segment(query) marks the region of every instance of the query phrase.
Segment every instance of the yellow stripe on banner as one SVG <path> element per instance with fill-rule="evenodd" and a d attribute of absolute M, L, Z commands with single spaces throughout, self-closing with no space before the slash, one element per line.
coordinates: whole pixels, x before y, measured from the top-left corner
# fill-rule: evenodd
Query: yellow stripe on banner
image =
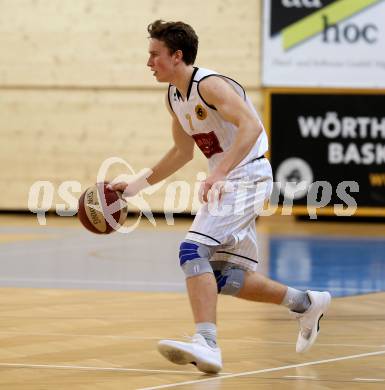
<path fill-rule="evenodd" d="M 294 205 L 292 209 L 292 213 L 284 215 L 300 215 L 304 216 L 309 215 L 309 211 L 310 211 L 318 216 L 337 216 L 334 207 L 327 206 L 329 207 L 316 208 L 309 206 L 309 208 L 306 206 L 298 206 Z M 385 217 L 385 207 L 359 207 L 359 205 L 353 215 L 349 215 L 346 210 L 340 212 L 340 216 L 365 217 Z M 277 208 L 276 215 L 281 215 L 284 209 L 284 205 Z M 286 212 L 290 212 L 290 209 L 287 209 Z"/>
<path fill-rule="evenodd" d="M 299 43 L 307 39 L 316 34 L 320 33 L 323 29 L 323 25 L 321 15 L 325 15 L 328 19 L 330 24 L 335 24 L 370 6 L 384 0 L 340 0 L 304 18 L 292 25 L 282 30 L 283 44 L 284 49 L 287 50 Z"/>

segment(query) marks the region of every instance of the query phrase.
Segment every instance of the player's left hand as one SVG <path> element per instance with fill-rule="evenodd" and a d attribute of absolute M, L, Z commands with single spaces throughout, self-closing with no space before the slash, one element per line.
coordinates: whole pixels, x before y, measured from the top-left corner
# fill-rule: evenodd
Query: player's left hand
<path fill-rule="evenodd" d="M 224 191 L 225 181 L 226 175 L 219 173 L 213 172 L 207 179 L 202 182 L 199 191 L 199 199 L 201 203 L 205 203 L 209 202 L 210 203 L 219 202 Z"/>

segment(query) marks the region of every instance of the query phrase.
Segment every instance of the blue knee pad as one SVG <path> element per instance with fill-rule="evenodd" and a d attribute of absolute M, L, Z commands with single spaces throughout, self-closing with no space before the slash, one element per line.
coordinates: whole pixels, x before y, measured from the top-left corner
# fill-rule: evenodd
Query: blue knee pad
<path fill-rule="evenodd" d="M 218 292 L 225 295 L 229 295 L 236 296 L 241 289 L 244 283 L 244 277 L 245 271 L 241 268 L 235 265 L 231 264 L 227 262 L 219 261 L 215 261 L 211 263 L 216 280 L 217 284 Z"/>
<path fill-rule="evenodd" d="M 180 265 L 186 276 L 186 278 L 196 276 L 205 273 L 213 273 L 209 260 L 215 252 L 215 248 L 190 240 L 184 240 L 180 246 L 179 255 Z"/>

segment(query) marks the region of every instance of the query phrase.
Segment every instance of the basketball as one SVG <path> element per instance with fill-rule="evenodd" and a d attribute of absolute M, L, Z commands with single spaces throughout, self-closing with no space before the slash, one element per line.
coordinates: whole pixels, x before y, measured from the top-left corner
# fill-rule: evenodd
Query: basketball
<path fill-rule="evenodd" d="M 78 208 L 78 218 L 84 227 L 91 232 L 98 234 L 109 234 L 119 229 L 126 219 L 128 210 L 127 209 L 127 205 L 120 192 L 111 190 L 107 188 L 107 183 L 98 183 L 86 189 L 79 199 Z"/>

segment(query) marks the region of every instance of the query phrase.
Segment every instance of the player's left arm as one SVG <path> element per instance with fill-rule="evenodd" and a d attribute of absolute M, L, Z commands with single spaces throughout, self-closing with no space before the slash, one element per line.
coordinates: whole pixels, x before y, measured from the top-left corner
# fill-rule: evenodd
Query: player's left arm
<path fill-rule="evenodd" d="M 218 181 L 223 181 L 230 171 L 238 165 L 251 150 L 262 131 L 262 125 L 244 101 L 226 81 L 219 77 L 209 77 L 201 81 L 199 85 L 199 92 L 207 103 L 214 106 L 222 117 L 236 126 L 239 129 L 232 145 L 226 153 L 222 161 L 207 179 L 204 184 L 203 199 L 207 202 L 207 193 L 213 184 Z"/>

